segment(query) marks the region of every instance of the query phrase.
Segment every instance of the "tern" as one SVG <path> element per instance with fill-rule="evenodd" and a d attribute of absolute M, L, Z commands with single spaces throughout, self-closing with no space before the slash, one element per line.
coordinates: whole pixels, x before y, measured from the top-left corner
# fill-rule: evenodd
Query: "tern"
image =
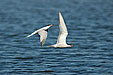
<path fill-rule="evenodd" d="M 47 46 L 50 47 L 61 48 L 72 47 L 74 45 L 70 45 L 66 43 L 66 38 L 68 34 L 68 32 L 66 26 L 66 25 L 63 18 L 61 14 L 61 12 L 59 12 L 59 26 L 60 30 L 59 35 L 57 41 L 58 42 L 54 45 Z"/>
<path fill-rule="evenodd" d="M 48 29 L 52 26 L 53 26 L 53 24 L 49 24 L 51 25 L 48 25 L 35 31 L 26 37 L 27 38 L 38 33 L 40 38 L 40 45 L 43 46 L 46 40 L 47 36 Z"/>

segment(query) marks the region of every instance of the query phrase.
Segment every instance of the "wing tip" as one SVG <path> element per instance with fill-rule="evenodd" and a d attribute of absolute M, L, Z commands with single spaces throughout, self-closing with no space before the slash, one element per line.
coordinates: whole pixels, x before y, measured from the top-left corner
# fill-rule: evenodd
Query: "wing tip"
<path fill-rule="evenodd" d="M 46 40 L 47 39 L 43 39 L 40 43 L 41 47 L 43 46 Z"/>
<path fill-rule="evenodd" d="M 59 11 L 59 16 L 61 13 L 61 11 Z"/>
<path fill-rule="evenodd" d="M 24 38 L 26 38 L 31 37 L 29 35 Z"/>
<path fill-rule="evenodd" d="M 41 48 L 43 46 L 43 42 L 40 42 Z"/>

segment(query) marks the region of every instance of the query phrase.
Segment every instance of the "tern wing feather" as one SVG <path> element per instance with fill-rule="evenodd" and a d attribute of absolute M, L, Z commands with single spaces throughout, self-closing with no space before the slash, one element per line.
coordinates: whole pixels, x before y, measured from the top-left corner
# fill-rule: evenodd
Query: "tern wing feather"
<path fill-rule="evenodd" d="M 61 14 L 61 12 L 59 12 L 59 26 L 60 30 L 57 42 L 57 44 L 66 44 L 66 38 L 68 34 L 68 32 L 66 26 L 66 25 L 63 18 Z"/>
<path fill-rule="evenodd" d="M 66 26 L 66 25 L 63 18 L 61 14 L 61 12 L 59 12 L 59 24 L 60 32 L 63 33 L 68 33 Z"/>
<path fill-rule="evenodd" d="M 41 46 L 43 46 L 46 40 L 47 36 L 47 31 L 43 30 L 42 30 L 38 32 L 40 36 L 40 42 Z"/>
<path fill-rule="evenodd" d="M 39 32 L 39 29 L 35 31 L 26 37 L 29 37 Z"/>

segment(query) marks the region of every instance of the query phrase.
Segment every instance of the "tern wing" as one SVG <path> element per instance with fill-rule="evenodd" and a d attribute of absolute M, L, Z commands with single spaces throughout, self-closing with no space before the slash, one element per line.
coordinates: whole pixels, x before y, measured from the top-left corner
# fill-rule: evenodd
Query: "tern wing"
<path fill-rule="evenodd" d="M 66 26 L 66 25 L 63 18 L 61 14 L 61 12 L 59 12 L 59 26 L 60 30 L 57 42 L 57 44 L 66 44 L 66 38 L 68 34 L 68 32 Z"/>
<path fill-rule="evenodd" d="M 29 37 L 39 32 L 39 29 L 35 31 L 26 37 Z"/>
<path fill-rule="evenodd" d="M 40 36 L 40 42 L 41 46 L 43 46 L 46 40 L 47 36 L 47 31 L 43 30 L 42 30 L 38 32 Z"/>
<path fill-rule="evenodd" d="M 52 23 L 51 25 L 41 28 L 35 31 L 31 34 L 26 37 L 29 37 L 37 33 L 42 30 L 46 30 L 50 27 L 54 25 Z"/>

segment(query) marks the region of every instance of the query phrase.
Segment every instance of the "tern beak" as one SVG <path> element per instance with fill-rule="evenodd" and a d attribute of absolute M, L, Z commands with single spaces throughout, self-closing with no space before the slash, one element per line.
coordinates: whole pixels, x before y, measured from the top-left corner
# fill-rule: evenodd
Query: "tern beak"
<path fill-rule="evenodd" d="M 48 26 L 53 26 L 55 24 L 52 24 Z"/>

